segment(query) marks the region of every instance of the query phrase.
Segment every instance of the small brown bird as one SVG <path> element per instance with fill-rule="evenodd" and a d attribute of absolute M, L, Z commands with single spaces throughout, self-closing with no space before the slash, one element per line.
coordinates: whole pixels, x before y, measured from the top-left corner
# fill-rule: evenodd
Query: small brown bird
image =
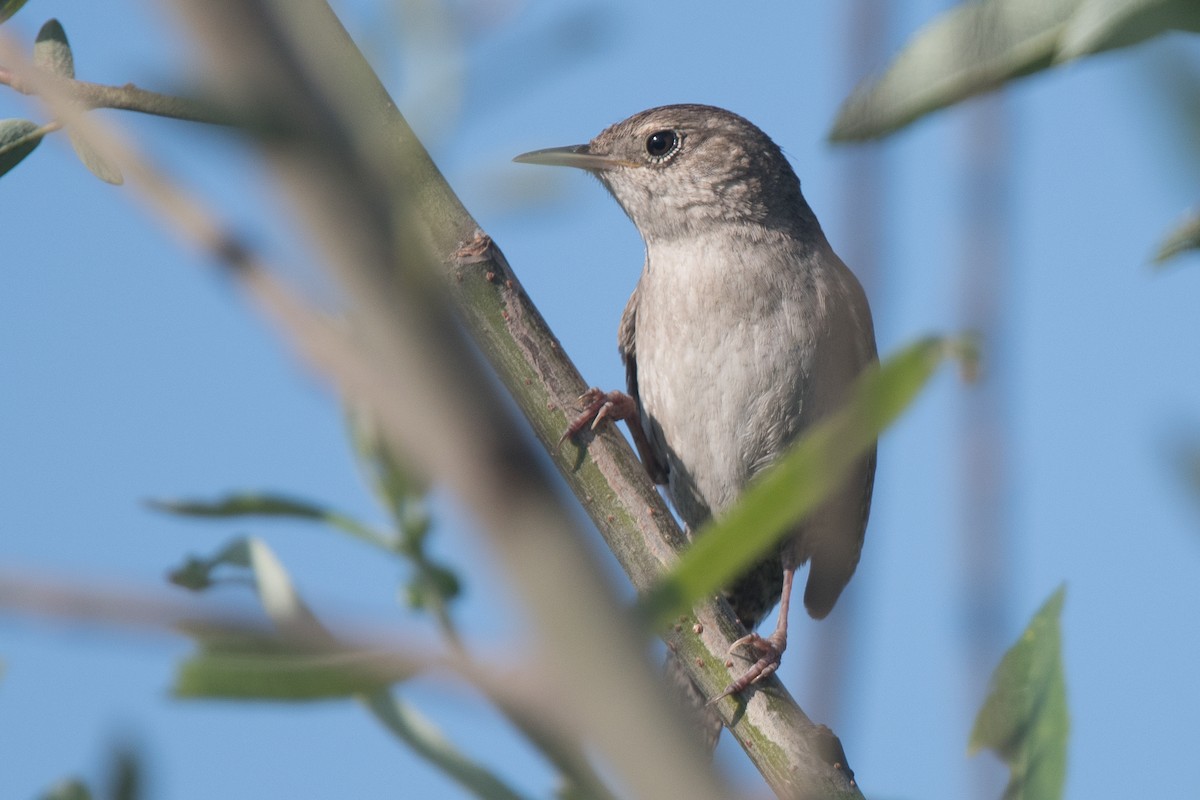
<path fill-rule="evenodd" d="M 778 146 L 752 123 L 731 112 L 701 104 L 651 108 L 605 129 L 588 144 L 526 153 L 516 161 L 583 168 L 599 178 L 638 228 L 647 248 L 644 270 L 620 322 L 618 344 L 627 372 L 628 393 L 590 391 L 588 409 L 568 434 L 606 418 L 627 420 L 644 465 L 655 481 L 666 484 L 674 505 L 692 532 L 735 503 L 749 482 L 787 449 L 808 427 L 842 405 L 853 381 L 877 356 L 870 309 L 860 283 L 832 249 L 801 192 L 800 182 Z M 858 564 L 870 505 L 876 461 L 873 447 L 839 488 L 781 544 L 779 555 L 761 561 L 724 592 L 745 627 L 753 630 L 777 602 L 782 602 L 778 626 L 767 638 L 753 633 L 737 642 L 759 658 L 725 693 L 736 693 L 776 670 L 787 641 L 787 609 L 794 572 L 806 562 L 810 564 L 804 601 L 810 615 L 820 620 L 830 612 Z"/>

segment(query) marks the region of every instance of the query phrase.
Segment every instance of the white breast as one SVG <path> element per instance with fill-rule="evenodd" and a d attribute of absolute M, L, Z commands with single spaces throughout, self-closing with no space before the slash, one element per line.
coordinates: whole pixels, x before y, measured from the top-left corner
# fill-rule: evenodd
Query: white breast
<path fill-rule="evenodd" d="M 817 249 L 801 252 L 783 240 L 758 240 L 753 247 L 728 246 L 726 238 L 712 236 L 650 245 L 646 270 L 639 284 L 636 338 L 639 393 L 647 432 L 666 456 L 670 467 L 669 489 L 678 511 L 693 529 L 734 502 L 751 477 L 772 460 L 794 439 L 798 432 L 839 402 L 849 384 L 875 352 L 869 316 L 859 285 L 822 238 Z"/>

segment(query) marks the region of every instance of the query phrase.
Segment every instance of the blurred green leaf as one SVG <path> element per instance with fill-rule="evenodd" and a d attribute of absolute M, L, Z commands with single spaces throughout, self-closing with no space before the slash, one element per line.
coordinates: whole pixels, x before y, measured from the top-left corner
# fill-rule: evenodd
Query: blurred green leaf
<path fill-rule="evenodd" d="M 417 572 L 405 586 L 405 604 L 414 609 L 427 608 L 434 604 L 444 603 L 458 596 L 461 591 L 461 584 L 455 572 L 425 560 Z"/>
<path fill-rule="evenodd" d="M 61 78 L 74 78 L 75 74 L 73 55 L 65 31 L 57 19 L 50 19 L 41 28 L 36 38 L 33 53 L 33 62 L 35 66 Z"/>
<path fill-rule="evenodd" d="M 971 344 L 963 339 L 930 338 L 920 340 L 860 377 L 847 408 L 812 427 L 779 462 L 749 488 L 738 503 L 720 519 L 702 529 L 680 561 L 642 601 L 642 611 L 653 621 L 662 622 L 687 611 L 697 599 L 724 587 L 767 554 L 772 547 L 839 484 L 887 426 L 909 405 L 943 359 L 953 355 L 969 362 L 975 355 Z"/>
<path fill-rule="evenodd" d="M 384 653 L 342 647 L 318 620 L 295 589 L 283 565 L 265 543 L 251 536 L 233 541 L 208 560 L 190 559 L 185 570 L 194 574 L 206 573 L 222 565 L 248 568 L 264 609 L 279 634 L 199 630 L 190 632 L 201 644 L 199 652 L 185 660 L 177 670 L 175 691 L 179 696 L 282 700 L 300 700 L 345 696 L 379 689 L 412 675 L 411 667 Z"/>
<path fill-rule="evenodd" d="M 296 590 L 285 568 L 265 542 L 255 537 L 248 537 L 227 550 L 235 558 L 242 559 L 252 572 L 259 597 L 264 609 L 274 624 L 282 631 L 313 637 L 320 637 L 326 632 Z"/>
<path fill-rule="evenodd" d="M 172 584 L 188 590 L 197 592 L 204 591 L 210 588 L 217 582 L 212 577 L 212 573 L 216 565 L 208 560 L 194 557 L 189 557 L 182 566 L 170 571 L 167 578 Z"/>
<path fill-rule="evenodd" d="M 1020 639 L 1004 656 L 993 674 L 990 692 L 975 721 L 968 746 L 972 754 L 985 747 L 992 750 L 1010 767 L 1010 780 L 1003 797 L 1031 800 L 1051 800 L 1062 796 L 1066 773 L 1066 758 L 1069 721 L 1061 654 L 1061 632 L 1060 619 L 1066 587 L 1060 587 L 1034 616 Z"/>
<path fill-rule="evenodd" d="M 170 573 L 170 580 L 177 585 L 194 590 L 205 590 L 215 582 L 210 574 L 221 566 L 233 566 L 247 569 L 264 608 L 273 624 L 286 633 L 310 637 L 320 637 L 325 635 L 324 629 L 296 591 L 284 567 L 266 543 L 254 536 L 235 539 L 211 557 L 206 559 L 191 557 L 179 568 Z"/>
<path fill-rule="evenodd" d="M 91 800 L 92 795 L 86 784 L 76 778 L 61 780 L 41 795 L 39 800 Z"/>
<path fill-rule="evenodd" d="M 316 504 L 276 494 L 239 493 L 229 495 L 214 501 L 192 500 L 152 500 L 147 503 L 153 508 L 170 513 L 187 516 L 217 517 L 264 516 L 281 516 L 324 521 L 332 513 Z"/>
<path fill-rule="evenodd" d="M 10 18 L 26 4 L 27 0 L 0 0 L 0 24 L 6 21 Z"/>
<path fill-rule="evenodd" d="M 360 457 L 373 478 L 378 477 L 380 498 L 387 506 L 399 530 L 397 537 L 384 534 L 347 516 L 315 503 L 273 493 L 238 493 L 214 500 L 151 500 L 146 502 L 153 509 L 183 516 L 219 518 L 260 517 L 283 517 L 323 523 L 394 555 L 403 555 L 416 569 L 404 591 L 404 599 L 411 608 L 424 608 L 453 599 L 461 592 L 461 586 L 455 572 L 428 559 L 424 546 L 430 523 L 420 492 L 424 491 L 423 484 L 405 476 L 404 471 L 380 452 L 360 449 Z M 191 559 L 170 574 L 171 581 L 185 588 L 202 591 L 212 585 L 211 571 L 217 564 L 201 559 Z"/>
<path fill-rule="evenodd" d="M 842 105 L 829 136 L 832 141 L 857 141 L 885 136 L 931 112 L 1064 61 L 1105 50 L 1135 44 L 1170 29 L 1200 30 L 1200 4 L 1193 0 L 980 0 L 955 6 L 915 33 L 881 77 L 865 80 Z"/>
<path fill-rule="evenodd" d="M 1169 234 L 1160 246 L 1154 257 L 1154 262 L 1160 266 L 1180 255 L 1188 251 L 1200 249 L 1200 213 L 1193 213 Z"/>
<path fill-rule="evenodd" d="M 178 669 L 173 692 L 180 697 L 272 700 L 285 701 L 325 699 L 374 692 L 411 677 L 414 671 L 411 665 L 387 653 L 340 648 L 329 642 L 323 643 L 225 632 L 197 634 L 201 644 L 199 652 L 185 660 Z"/>
<path fill-rule="evenodd" d="M 428 483 L 394 455 L 368 414 L 351 410 L 347 416 L 351 437 L 359 462 L 379 500 L 389 511 L 397 526 L 408 539 L 420 539 L 428 531 L 429 521 L 423 507 L 423 499 L 428 490 Z"/>
<path fill-rule="evenodd" d="M 1059 44 L 1058 61 L 1063 62 L 1114 48 L 1130 46 L 1171 30 L 1200 32 L 1200 4 L 1193 0 L 1084 0 L 1064 31 Z"/>
<path fill-rule="evenodd" d="M 105 769 L 107 773 L 104 791 L 99 795 L 107 800 L 137 800 L 144 795 L 141 790 L 142 779 L 141 758 L 135 750 L 126 744 L 118 744 L 112 747 L 106 757 Z M 60 781 L 39 796 L 39 800 L 91 800 L 95 795 L 80 778 L 68 778 Z"/>
<path fill-rule="evenodd" d="M 352 410 L 348 414 L 348 422 L 359 463 L 379 500 L 388 511 L 398 534 L 394 550 L 405 557 L 416 569 L 402 592 L 406 603 L 412 609 L 432 609 L 441 615 L 444 625 L 449 623 L 448 617 L 444 616 L 446 603 L 459 595 L 462 585 L 454 572 L 429 558 L 426 547 L 428 535 L 432 526 L 425 504 L 425 496 L 428 490 L 427 481 L 396 456 L 381 435 L 370 415 Z"/>
<path fill-rule="evenodd" d="M 1063 27 L 1082 0 L 984 0 L 957 5 L 915 33 L 881 78 L 864 80 L 841 106 L 829 138 L 834 141 L 854 141 L 879 137 L 894 131 L 935 110 L 997 87 L 1009 80 L 1051 65 Z"/>
<path fill-rule="evenodd" d="M 395 547 L 389 538 L 350 517 L 318 504 L 279 494 L 267 493 L 235 493 L 212 501 L 196 500 L 149 500 L 146 504 L 153 509 L 182 516 L 224 518 L 253 517 L 281 517 L 321 522 L 376 547 L 393 552 Z"/>
<path fill-rule="evenodd" d="M 142 759 L 136 750 L 129 746 L 123 744 L 115 747 L 110 756 L 107 797 L 113 800 L 137 800 L 143 796 L 143 776 Z"/>
<path fill-rule="evenodd" d="M 369 710 L 391 733 L 478 797 L 494 800 L 521 800 L 521 796 L 491 771 L 471 760 L 460 751 L 426 718 L 413 708 L 386 690 L 380 690 L 361 698 Z"/>
<path fill-rule="evenodd" d="M 0 121 L 0 175 L 5 174 L 18 164 L 39 145 L 43 137 L 37 124 L 28 120 L 20 119 L 5 119 Z"/>

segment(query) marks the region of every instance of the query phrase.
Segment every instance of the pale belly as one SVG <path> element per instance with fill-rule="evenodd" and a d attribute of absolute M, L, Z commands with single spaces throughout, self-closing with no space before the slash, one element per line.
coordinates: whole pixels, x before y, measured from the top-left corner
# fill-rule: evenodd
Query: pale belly
<path fill-rule="evenodd" d="M 669 466 L 669 492 L 683 519 L 694 529 L 735 502 L 750 479 L 789 445 L 805 422 L 803 416 L 811 391 L 811 365 L 814 349 L 814 312 L 797 289 L 745 295 L 750 303 L 731 302 L 727 291 L 699 291 L 695 282 L 680 287 L 677 281 L 663 280 L 638 290 L 649 289 L 639 303 L 637 342 L 639 392 L 649 436 L 659 440 Z"/>

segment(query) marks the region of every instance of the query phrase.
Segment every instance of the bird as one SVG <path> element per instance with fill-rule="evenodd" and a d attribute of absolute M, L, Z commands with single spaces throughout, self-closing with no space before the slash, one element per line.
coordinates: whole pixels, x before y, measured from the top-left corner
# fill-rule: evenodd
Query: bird
<path fill-rule="evenodd" d="M 753 123 L 730 111 L 709 105 L 681 104 L 650 108 L 604 129 L 587 144 L 538 150 L 515 157 L 516 162 L 580 168 L 597 177 L 637 228 L 645 244 L 645 263 L 618 328 L 618 349 L 626 370 L 626 392 L 592 389 L 582 398 L 585 408 L 563 436 L 572 436 L 605 420 L 625 420 L 643 465 L 655 483 L 662 484 L 691 536 L 735 504 L 746 487 L 818 421 L 842 407 L 857 377 L 878 360 L 870 306 L 860 282 L 834 251 L 802 193 L 800 181 L 781 148 Z M 815 620 L 828 616 L 858 565 L 868 520 L 877 455 L 873 445 L 820 507 L 789 532 L 778 547 L 722 591 L 749 633 L 733 645 L 757 658 L 719 697 L 710 699 L 675 666 L 667 665 L 694 706 L 738 693 L 776 671 L 786 648 L 789 600 L 796 570 L 809 564 L 803 604 Z M 781 608 L 775 631 L 764 637 L 753 631 L 778 602 Z M 712 747 L 721 729 L 712 709 L 702 712 Z"/>

